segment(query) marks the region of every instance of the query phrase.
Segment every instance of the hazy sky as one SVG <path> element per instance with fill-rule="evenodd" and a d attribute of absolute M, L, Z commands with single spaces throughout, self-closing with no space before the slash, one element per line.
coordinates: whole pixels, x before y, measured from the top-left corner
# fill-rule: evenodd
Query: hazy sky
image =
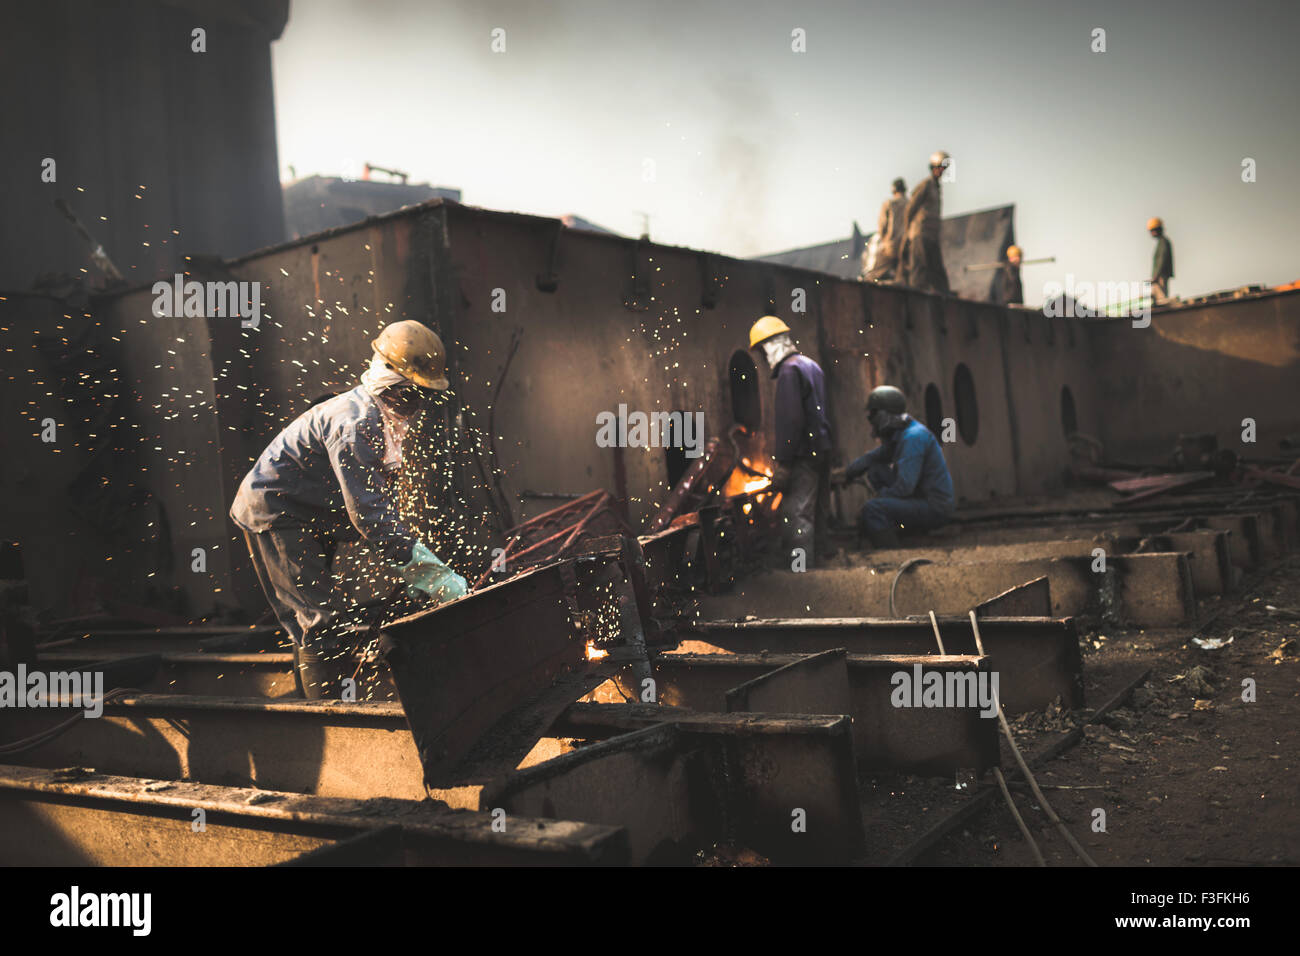
<path fill-rule="evenodd" d="M 644 211 L 655 241 L 747 256 L 845 237 L 854 219 L 870 232 L 890 181 L 901 174 L 912 188 L 933 149 L 947 149 L 956 159 L 957 182 L 944 186 L 945 215 L 1015 202 L 1017 237 L 1028 258 L 1055 255 L 1056 264 L 1025 267 L 1026 301 L 1038 304 L 1046 280 L 1120 281 L 1148 278 L 1153 244 L 1144 227 L 1148 216 L 1163 216 L 1175 250 L 1174 294 L 1186 295 L 1255 283 L 1276 284 L 1300 278 L 1295 229 L 1300 217 L 1299 3 L 1256 0 L 1088 0 L 909 0 L 905 3 L 660 0 L 639 4 L 603 0 L 419 2 L 415 0 L 293 0 L 284 37 L 273 46 L 281 173 L 358 174 L 363 161 L 408 171 L 413 180 L 460 188 L 467 204 L 548 215 L 573 212 L 627 235 L 639 235 Z M 806 53 L 791 52 L 791 31 L 806 30 Z M 1256 183 L 1241 181 L 1244 158 L 1256 160 Z M 1093 29 L 1105 29 L 1106 52 L 1091 52 Z M 493 28 L 505 30 L 505 53 L 491 52 Z"/>

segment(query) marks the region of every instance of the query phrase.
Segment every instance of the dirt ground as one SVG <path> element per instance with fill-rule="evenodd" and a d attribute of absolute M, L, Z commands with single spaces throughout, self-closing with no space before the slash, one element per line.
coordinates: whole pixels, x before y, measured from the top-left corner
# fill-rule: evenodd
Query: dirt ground
<path fill-rule="evenodd" d="M 1292 556 L 1245 580 L 1241 589 L 1221 602 L 1202 602 L 1202 619 L 1214 617 L 1196 636 L 1232 642 L 1208 651 L 1191 643 L 1192 629 L 1086 634 L 1084 664 L 1089 703 L 1095 708 L 1128 676 L 1150 666 L 1152 674 L 1127 706 L 1111 713 L 1103 723 L 1086 727 L 1084 741 L 1034 771 L 1049 801 L 1077 839 L 1100 866 L 1300 865 L 1300 562 L 1300 557 Z M 919 865 L 980 865 L 1033 866 L 1033 856 L 1000 798 L 916 860 Z M 1026 789 L 1016 789 L 1015 800 L 1049 865 L 1078 865 L 1078 859 Z M 1031 753 L 1034 735 L 1017 733 L 1018 745 Z M 1243 701 L 1247 679 L 1255 683 L 1255 702 Z M 1013 766 L 1005 744 L 1003 768 Z M 1099 811 L 1104 812 L 1104 832 L 1099 831 Z"/>

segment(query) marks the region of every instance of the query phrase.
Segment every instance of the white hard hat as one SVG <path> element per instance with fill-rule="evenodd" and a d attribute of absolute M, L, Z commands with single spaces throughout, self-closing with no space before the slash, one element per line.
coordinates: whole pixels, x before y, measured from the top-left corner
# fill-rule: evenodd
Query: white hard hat
<path fill-rule="evenodd" d="M 945 151 L 940 150 L 933 153 L 930 158 L 930 167 L 941 166 L 946 167 L 950 162 L 950 155 Z"/>

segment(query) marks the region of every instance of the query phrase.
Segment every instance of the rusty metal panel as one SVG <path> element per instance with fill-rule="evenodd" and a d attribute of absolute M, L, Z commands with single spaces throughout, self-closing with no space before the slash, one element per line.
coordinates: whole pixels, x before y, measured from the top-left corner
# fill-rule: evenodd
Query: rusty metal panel
<path fill-rule="evenodd" d="M 977 707 L 900 708 L 892 705 L 893 676 L 919 665 L 923 672 L 997 672 L 999 668 L 994 658 L 951 654 L 947 656 L 851 655 L 847 661 L 852 692 L 855 752 L 860 768 L 886 768 L 926 775 L 945 775 L 967 767 L 981 771 L 999 764 L 998 723 L 995 716 L 984 716 Z"/>
<path fill-rule="evenodd" d="M 773 714 L 851 714 L 851 703 L 845 649 L 838 648 L 807 656 L 730 689 L 726 693 L 726 711 L 731 712 L 759 712 Z"/>
<path fill-rule="evenodd" d="M 575 583 L 572 561 L 531 570 L 440 607 L 391 622 L 383 628 L 381 642 L 424 768 L 425 779 L 434 786 L 450 783 L 455 766 L 487 730 L 520 702 L 544 690 L 561 672 L 585 664 L 584 638 L 571 617 Z"/>
<path fill-rule="evenodd" d="M 696 761 L 675 725 L 666 724 L 615 737 L 517 772 L 483 790 L 480 806 L 484 809 L 504 808 L 509 814 L 552 819 L 571 819 L 620 827 L 628 832 L 632 862 L 639 864 L 683 862 L 705 836 L 693 799 L 692 764 Z"/>
<path fill-rule="evenodd" d="M 847 716 L 707 713 L 653 705 L 580 703 L 572 705 L 554 729 L 583 738 L 600 737 L 672 722 L 689 746 L 698 747 L 706 758 L 696 785 L 698 797 L 709 804 L 698 809 L 699 819 L 708 822 L 711 832 L 719 833 L 783 862 L 842 862 L 858 854 L 864 841 L 850 723 Z M 807 829 L 798 833 L 793 827 L 795 811 L 803 811 Z"/>
<path fill-rule="evenodd" d="M 979 604 L 974 609 L 979 617 L 1043 617 L 1050 616 L 1052 612 L 1049 577 L 1041 576 L 1031 581 L 1013 587 Z"/>
<path fill-rule="evenodd" d="M 1121 612 L 1122 619 L 1139 626 L 1170 626 L 1187 623 L 1196 619 L 1197 607 L 1188 554 L 1179 552 L 1116 556 L 1111 560 L 1119 572 Z"/>

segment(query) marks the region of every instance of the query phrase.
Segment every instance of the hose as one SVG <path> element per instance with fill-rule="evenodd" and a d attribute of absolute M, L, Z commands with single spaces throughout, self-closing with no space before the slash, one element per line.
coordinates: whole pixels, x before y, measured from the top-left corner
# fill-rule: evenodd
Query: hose
<path fill-rule="evenodd" d="M 1001 704 L 995 697 L 1000 725 L 1010 745 L 1014 757 L 1021 772 L 1038 802 L 1078 856 L 1087 866 L 1094 867 L 1099 866 L 1075 839 L 1047 801 L 1017 746 L 1005 717 Z M 969 613 L 978 653 L 985 656 L 975 613 L 972 609 Z"/>
<path fill-rule="evenodd" d="M 78 711 L 66 720 L 52 727 L 20 740 L 0 745 L 0 755 L 9 756 L 27 752 L 50 742 L 69 730 L 86 716 L 84 709 Z M 141 693 L 141 691 L 131 688 L 115 688 L 104 695 L 102 703 L 107 704 L 119 698 Z"/>
<path fill-rule="evenodd" d="M 1037 866 L 1046 867 L 1046 862 L 1038 846 L 1021 815 L 1016 807 L 1000 767 L 994 766 L 992 770 L 1007 805 L 1023 837 L 1032 851 Z M 928 616 L 941 654 L 946 657 L 946 653 L 935 614 L 931 609 Z"/>
<path fill-rule="evenodd" d="M 932 560 L 925 558 L 913 558 L 904 562 L 898 569 L 891 584 L 889 596 L 889 604 L 891 617 L 898 618 L 895 600 L 896 588 L 900 578 L 906 571 L 913 567 L 926 564 L 933 564 Z"/>

